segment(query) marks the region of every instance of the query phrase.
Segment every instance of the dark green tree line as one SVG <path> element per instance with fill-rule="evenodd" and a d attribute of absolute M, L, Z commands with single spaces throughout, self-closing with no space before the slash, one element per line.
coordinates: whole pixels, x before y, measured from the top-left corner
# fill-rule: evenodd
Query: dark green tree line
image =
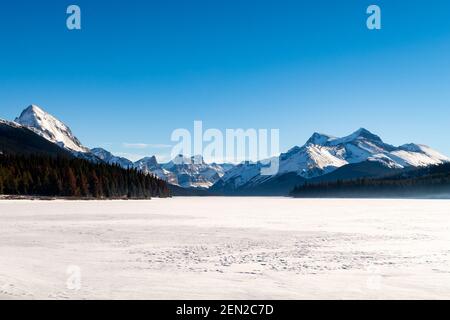
<path fill-rule="evenodd" d="M 80 159 L 59 158 L 39 156 L 0 155 L 0 194 L 15 195 L 54 196 L 81 198 L 118 198 L 145 199 L 153 197 L 170 197 L 170 192 L 165 181 L 159 179 L 154 176 L 145 174 L 134 169 L 124 169 L 116 165 L 102 164 L 96 164 Z"/>
<path fill-rule="evenodd" d="M 414 197 L 440 195 L 445 195 L 450 196 L 450 164 L 445 164 L 419 169 L 406 171 L 403 173 L 381 178 L 364 178 L 352 180 L 340 180 L 331 182 L 309 183 L 296 187 L 290 194 L 295 197 Z"/>

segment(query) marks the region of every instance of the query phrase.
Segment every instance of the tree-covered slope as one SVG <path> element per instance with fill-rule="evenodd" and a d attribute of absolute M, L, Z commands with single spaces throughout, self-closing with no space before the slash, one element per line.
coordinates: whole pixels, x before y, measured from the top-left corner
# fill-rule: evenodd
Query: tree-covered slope
<path fill-rule="evenodd" d="M 382 178 L 364 178 L 349 180 L 340 180 L 332 182 L 327 182 L 309 183 L 296 187 L 290 194 L 295 197 L 354 197 L 388 197 L 427 197 L 450 198 L 450 164 L 446 163 L 441 165 L 407 171 Z"/>
<path fill-rule="evenodd" d="M 115 165 L 103 164 L 96 164 L 85 160 L 72 158 L 43 156 L 9 155 L 2 154 L 0 158 L 0 194 L 15 195 L 48 196 L 54 196 L 80 198 L 113 198 L 146 199 L 153 197 L 170 197 L 170 192 L 165 182 L 153 176 L 142 173 L 134 169 L 127 170 Z"/>
<path fill-rule="evenodd" d="M 0 153 L 7 154 L 30 155 L 44 155 L 49 156 L 72 157 L 72 156 L 69 152 L 50 142 L 27 128 L 4 121 L 0 121 Z"/>

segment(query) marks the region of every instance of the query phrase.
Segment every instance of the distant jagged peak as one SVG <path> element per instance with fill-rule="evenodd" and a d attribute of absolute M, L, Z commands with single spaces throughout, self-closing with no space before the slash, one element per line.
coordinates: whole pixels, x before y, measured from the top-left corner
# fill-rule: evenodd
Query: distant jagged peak
<path fill-rule="evenodd" d="M 382 139 L 377 135 L 364 128 L 360 128 L 351 134 L 347 136 L 340 138 L 335 139 L 330 142 L 331 145 L 336 145 L 341 144 L 350 143 L 363 140 L 378 143 L 384 143 Z"/>
<path fill-rule="evenodd" d="M 189 164 L 191 163 L 191 158 L 187 157 L 186 158 L 183 154 L 179 154 L 173 158 L 168 164 L 178 165 Z"/>
<path fill-rule="evenodd" d="M 135 162 L 138 163 L 144 163 L 149 166 L 157 166 L 158 164 L 158 162 L 156 156 L 152 156 L 148 157 L 145 157 Z"/>
<path fill-rule="evenodd" d="M 113 164 L 118 165 L 125 169 L 133 167 L 133 162 L 123 157 L 116 156 L 109 151 L 99 147 L 98 148 L 94 148 L 90 150 L 91 154 L 92 154 L 103 161 L 109 164 Z"/>
<path fill-rule="evenodd" d="M 377 135 L 364 128 L 361 128 L 347 136 L 340 138 L 327 134 L 316 132 L 307 140 L 306 145 L 332 146 L 348 143 L 354 142 L 360 140 L 366 140 L 371 141 L 377 143 L 383 143 L 382 139 Z"/>
<path fill-rule="evenodd" d="M 205 163 L 204 159 L 202 155 L 194 155 L 196 156 L 192 156 L 191 159 L 190 158 L 192 164 L 205 164 Z"/>
<path fill-rule="evenodd" d="M 105 156 L 113 156 L 112 153 L 105 149 L 100 147 L 95 148 L 91 149 L 91 151 L 93 154 Z"/>
<path fill-rule="evenodd" d="M 202 165 L 206 164 L 202 155 L 197 155 L 189 157 L 186 156 L 182 154 L 179 154 L 173 158 L 168 164 L 179 165 Z"/>

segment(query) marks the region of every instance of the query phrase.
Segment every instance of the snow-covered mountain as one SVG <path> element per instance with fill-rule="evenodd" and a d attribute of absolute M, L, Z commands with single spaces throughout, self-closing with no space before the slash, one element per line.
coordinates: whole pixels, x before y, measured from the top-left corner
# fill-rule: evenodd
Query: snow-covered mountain
<path fill-rule="evenodd" d="M 199 162 L 180 156 L 166 164 L 159 164 L 155 157 L 147 157 L 135 162 L 133 162 L 125 158 L 116 156 L 110 152 L 102 148 L 95 148 L 91 150 L 81 144 L 69 127 L 52 115 L 35 105 L 30 105 L 15 120 L 14 124 L 20 127 L 24 127 L 30 130 L 49 141 L 66 150 L 71 152 L 74 156 L 94 162 L 102 161 L 111 164 L 115 164 L 125 168 L 135 168 L 144 172 L 155 175 L 160 178 L 172 184 L 186 188 L 199 187 L 208 188 L 218 181 L 232 165 L 226 164 L 222 165 L 214 164 L 208 164 L 201 160 Z"/>
<path fill-rule="evenodd" d="M 445 156 L 425 145 L 408 144 L 397 147 L 384 143 L 380 137 L 365 129 L 360 129 L 345 137 L 339 138 L 324 134 L 314 133 L 308 141 L 301 147 L 295 147 L 279 156 L 279 170 L 276 176 L 264 176 L 260 174 L 262 163 L 247 163 L 241 164 L 228 171 L 212 189 L 219 190 L 237 190 L 241 188 L 251 189 L 286 175 L 294 175 L 303 179 L 310 179 L 325 175 L 347 165 L 361 163 L 366 161 L 380 163 L 386 168 L 399 169 L 410 167 L 418 167 L 441 164 L 450 160 Z"/>
<path fill-rule="evenodd" d="M 133 163 L 129 160 L 124 158 L 114 156 L 109 152 L 100 148 L 95 148 L 91 150 L 94 155 L 106 162 L 112 164 L 117 164 L 125 168 L 134 168 L 143 172 L 154 175 L 161 179 L 165 180 L 171 184 L 180 186 L 184 188 L 208 188 L 218 181 L 225 173 L 229 169 L 234 165 L 226 164 L 220 165 L 215 163 L 211 164 L 207 164 L 198 156 L 194 162 L 194 157 L 188 158 L 180 155 L 168 163 L 159 164 L 155 156 L 143 158 Z"/>
<path fill-rule="evenodd" d="M 206 164 L 201 157 L 189 158 L 180 155 L 175 158 L 171 162 L 159 164 L 155 156 L 143 158 L 133 163 L 132 167 L 146 173 L 152 174 L 168 182 L 173 185 L 177 185 L 184 188 L 209 188 L 223 176 L 227 170 L 231 169 L 234 165 L 226 164 Z M 92 149 L 93 152 L 102 159 L 110 163 L 120 163 L 116 161 L 117 157 L 115 157 L 110 154 L 106 157 L 101 154 L 97 154 L 96 149 Z M 113 159 L 108 161 L 107 159 Z"/>
<path fill-rule="evenodd" d="M 310 178 L 322 175 L 330 172 L 344 165 L 354 163 L 359 163 L 367 160 L 379 162 L 383 163 L 385 166 L 393 168 L 404 168 L 410 166 L 417 167 L 444 163 L 450 159 L 427 146 L 412 144 L 397 147 L 384 143 L 380 137 L 365 129 L 360 129 L 355 132 L 343 138 L 338 138 L 327 135 L 316 133 L 310 138 L 304 146 L 292 148 L 289 152 L 280 156 L 280 167 L 279 174 L 290 172 L 295 172 L 306 178 Z"/>
<path fill-rule="evenodd" d="M 114 156 L 112 153 L 102 148 L 95 148 L 90 150 L 93 155 L 94 155 L 103 161 L 109 164 L 119 165 L 123 168 L 133 168 L 134 166 L 133 162 L 125 158 L 121 157 Z"/>
<path fill-rule="evenodd" d="M 325 134 L 314 133 L 302 147 L 297 146 L 282 154 L 278 157 L 279 167 L 278 173 L 274 176 L 267 176 L 261 175 L 261 168 L 266 165 L 259 162 L 255 163 L 245 162 L 238 165 L 225 164 L 205 163 L 201 157 L 186 158 L 180 155 L 168 163 L 159 164 L 155 157 L 147 157 L 135 162 L 122 157 L 117 157 L 105 149 L 97 148 L 90 150 L 81 144 L 67 125 L 34 104 L 23 111 L 19 117 L 15 119 L 15 125 L 27 128 L 49 141 L 70 152 L 76 156 L 94 162 L 103 161 L 110 164 L 117 164 L 125 168 L 135 168 L 144 172 L 153 174 L 173 184 L 186 188 L 210 188 L 214 191 L 264 188 L 265 184 L 275 188 L 282 183 L 287 189 L 294 183 L 327 176 L 331 174 L 341 177 L 349 172 L 357 176 L 363 171 L 380 172 L 385 168 L 395 170 L 440 164 L 450 161 L 447 157 L 427 146 L 412 143 L 397 147 L 386 143 L 378 136 L 365 129 L 360 129 L 347 136 L 340 138 Z M 350 167 L 356 164 L 364 164 L 354 167 Z"/>
<path fill-rule="evenodd" d="M 0 156 L 5 154 L 22 155 L 39 155 L 55 157 L 57 156 L 62 157 L 71 157 L 71 153 L 37 134 L 33 131 L 16 123 L 0 119 Z"/>
<path fill-rule="evenodd" d="M 133 167 L 146 173 L 151 173 L 159 178 L 168 182 L 171 184 L 178 184 L 176 174 L 167 170 L 163 168 L 161 164 L 159 164 L 155 156 L 150 157 L 146 157 L 135 162 Z"/>
<path fill-rule="evenodd" d="M 223 164 L 223 165 L 214 163 L 210 164 L 205 163 L 201 156 L 197 156 L 189 158 L 180 155 L 166 164 L 162 164 L 161 168 L 167 172 L 171 173 L 170 177 L 172 178 L 171 183 L 181 186 L 181 187 L 208 188 L 213 185 L 223 177 L 226 171 L 232 167 L 228 164 Z"/>
<path fill-rule="evenodd" d="M 56 118 L 39 107 L 35 105 L 31 105 L 23 111 L 19 117 L 15 119 L 15 122 L 30 129 L 39 135 L 52 142 L 59 145 L 64 148 L 77 153 L 85 153 L 89 152 L 89 149 L 83 146 L 80 142 L 72 133 L 69 127 Z"/>

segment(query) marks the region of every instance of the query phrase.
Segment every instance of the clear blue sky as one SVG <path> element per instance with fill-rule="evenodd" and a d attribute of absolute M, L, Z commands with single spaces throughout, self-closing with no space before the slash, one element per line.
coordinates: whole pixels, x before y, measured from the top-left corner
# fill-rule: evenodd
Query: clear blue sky
<path fill-rule="evenodd" d="M 282 152 L 295 145 L 302 145 L 314 131 L 344 136 L 362 126 L 382 136 L 387 143 L 398 144 L 410 142 L 426 143 L 450 156 L 450 2 L 446 0 L 370 0 L 265 1 L 261 0 L 134 0 L 120 1 L 77 0 L 31 1 L 16 0 L 0 3 L 0 118 L 12 119 L 31 103 L 37 104 L 67 123 L 83 143 L 90 147 L 103 146 L 116 153 L 126 153 L 134 156 L 167 154 L 169 150 L 158 145 L 169 144 L 171 132 L 177 128 L 192 128 L 194 120 L 202 120 L 206 128 L 280 128 Z M 66 27 L 66 7 L 71 4 L 80 5 L 82 12 L 82 31 L 69 31 Z M 366 8 L 371 4 L 378 4 L 382 10 L 382 31 L 369 31 L 366 27 Z M 143 149 L 132 148 L 123 144 L 145 143 L 154 146 Z"/>

